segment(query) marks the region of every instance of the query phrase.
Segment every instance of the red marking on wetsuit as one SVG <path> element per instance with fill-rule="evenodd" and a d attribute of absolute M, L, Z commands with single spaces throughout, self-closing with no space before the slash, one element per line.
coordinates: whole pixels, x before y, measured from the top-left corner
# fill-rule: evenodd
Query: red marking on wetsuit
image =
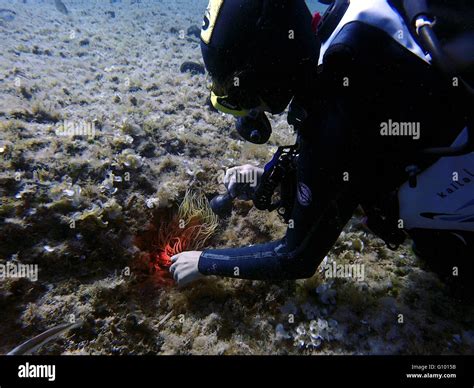
<path fill-rule="evenodd" d="M 315 33 L 317 32 L 318 26 L 322 18 L 320 13 L 318 12 L 317 12 L 313 15 L 312 19 L 311 26 L 313 32 Z"/>

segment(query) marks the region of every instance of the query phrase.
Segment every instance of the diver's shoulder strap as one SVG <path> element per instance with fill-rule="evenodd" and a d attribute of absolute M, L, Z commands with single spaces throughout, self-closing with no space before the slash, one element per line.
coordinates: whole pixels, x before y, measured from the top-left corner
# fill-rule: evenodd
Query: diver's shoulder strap
<path fill-rule="evenodd" d="M 372 26 L 386 33 L 396 42 L 429 64 L 430 60 L 413 37 L 402 16 L 385 0 L 351 0 L 342 17 L 327 39 L 321 39 L 322 43 L 319 61 L 320 66 L 323 63 L 324 55 L 341 30 L 349 23 L 356 21 Z M 323 32 L 327 35 L 330 30 L 329 26 L 335 22 L 331 22 L 324 28 L 328 30 Z M 331 20 L 330 16 L 326 16 L 327 20 Z M 339 8 L 338 12 L 343 9 Z"/>
<path fill-rule="evenodd" d="M 327 9 L 322 18 L 319 24 L 317 33 L 322 43 L 323 42 L 327 41 L 332 33 L 336 28 L 340 22 L 347 10 L 349 6 L 350 0 L 335 0 Z"/>

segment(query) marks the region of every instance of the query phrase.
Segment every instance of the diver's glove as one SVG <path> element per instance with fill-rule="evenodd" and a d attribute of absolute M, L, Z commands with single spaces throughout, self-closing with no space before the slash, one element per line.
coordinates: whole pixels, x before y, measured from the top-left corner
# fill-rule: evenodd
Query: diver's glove
<path fill-rule="evenodd" d="M 224 184 L 232 198 L 238 198 L 242 200 L 251 200 L 255 191 L 259 184 L 264 171 L 263 169 L 247 164 L 246 165 L 238 166 L 231 168 L 227 170 L 224 179 Z"/>
<path fill-rule="evenodd" d="M 201 255 L 201 251 L 186 251 L 173 256 L 171 259 L 172 264 L 169 270 L 179 287 L 182 287 L 187 285 L 204 277 L 205 275 L 201 274 L 198 269 L 199 259 Z"/>

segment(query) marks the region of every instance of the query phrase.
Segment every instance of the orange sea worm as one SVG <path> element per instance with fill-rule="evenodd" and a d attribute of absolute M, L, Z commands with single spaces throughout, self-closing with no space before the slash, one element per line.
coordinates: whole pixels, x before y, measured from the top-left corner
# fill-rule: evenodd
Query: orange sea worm
<path fill-rule="evenodd" d="M 185 196 L 181 204 L 178 209 L 160 209 L 156 215 L 149 230 L 137 239 L 137 244 L 141 250 L 146 252 L 145 258 L 148 262 L 148 268 L 158 276 L 169 277 L 168 273 L 168 269 L 171 264 L 171 257 L 181 252 L 189 250 L 198 250 L 203 248 L 218 227 L 218 218 L 212 211 L 209 206 L 207 199 L 203 194 L 187 191 Z"/>

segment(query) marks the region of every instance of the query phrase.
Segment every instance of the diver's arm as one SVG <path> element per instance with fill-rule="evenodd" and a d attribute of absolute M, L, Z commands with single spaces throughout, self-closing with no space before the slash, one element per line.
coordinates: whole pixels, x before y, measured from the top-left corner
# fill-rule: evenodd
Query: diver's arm
<path fill-rule="evenodd" d="M 298 160 L 297 176 L 298 188 L 301 192 L 295 199 L 291 219 L 293 228 L 288 228 L 285 238 L 270 243 L 238 248 L 205 250 L 200 257 L 198 268 L 203 275 L 216 275 L 249 279 L 287 279 L 306 278 L 312 276 L 320 262 L 332 247 L 346 223 L 351 217 L 359 201 L 352 184 L 343 180 L 343 172 L 351 172 L 351 179 L 355 180 L 356 172 L 351 170 L 354 166 L 351 154 L 351 135 L 347 133 L 349 127 L 350 117 L 344 114 L 346 110 L 346 98 L 339 98 L 337 102 L 327 105 L 323 115 L 313 113 L 305 125 L 310 132 L 302 138 Z"/>
<path fill-rule="evenodd" d="M 246 279 L 261 280 L 294 279 L 311 277 L 315 272 L 319 264 L 334 244 L 343 228 L 350 218 L 357 204 L 350 193 L 339 193 L 331 202 L 319 205 L 319 216 L 315 218 L 310 227 L 305 234 L 297 236 L 298 223 L 307 224 L 302 220 L 294 220 L 295 224 L 294 230 L 289 228 L 285 237 L 281 240 L 247 247 L 224 249 L 211 249 L 203 251 L 200 257 L 198 266 L 199 272 L 205 275 L 214 275 Z"/>

